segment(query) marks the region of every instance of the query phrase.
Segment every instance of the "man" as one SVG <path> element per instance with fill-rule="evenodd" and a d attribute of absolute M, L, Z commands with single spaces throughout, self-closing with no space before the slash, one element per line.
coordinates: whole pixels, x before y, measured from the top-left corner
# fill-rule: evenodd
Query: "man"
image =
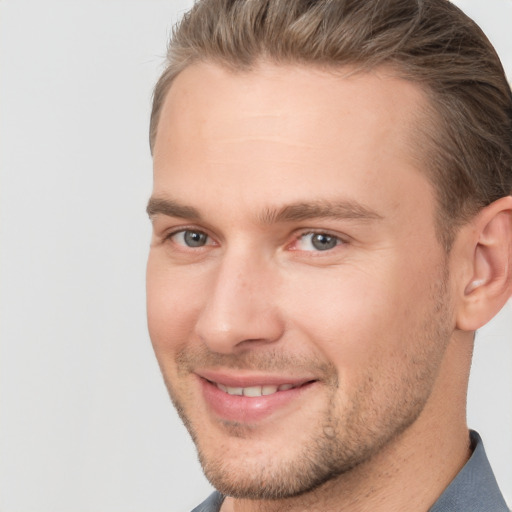
<path fill-rule="evenodd" d="M 203 0 L 184 17 L 171 39 L 168 65 L 155 90 L 150 139 L 154 160 L 154 191 L 147 207 L 154 230 L 148 265 L 148 315 L 150 335 L 170 395 L 195 442 L 206 476 L 218 490 L 196 511 L 491 511 L 507 511 L 477 434 L 468 432 L 465 417 L 466 393 L 475 331 L 491 319 L 512 295 L 512 96 L 496 52 L 475 24 L 446 0 L 238 0 Z"/>

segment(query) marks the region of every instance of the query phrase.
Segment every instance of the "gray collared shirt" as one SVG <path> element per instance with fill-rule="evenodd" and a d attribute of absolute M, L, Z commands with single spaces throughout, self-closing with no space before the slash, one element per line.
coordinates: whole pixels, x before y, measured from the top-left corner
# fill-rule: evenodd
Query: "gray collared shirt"
<path fill-rule="evenodd" d="M 440 496 L 429 512 L 510 512 L 501 493 L 486 455 L 482 441 L 478 433 L 471 431 L 471 440 L 474 450 L 471 457 L 455 478 Z"/>
<path fill-rule="evenodd" d="M 486 455 L 481 438 L 476 432 L 471 431 L 471 439 L 474 449 L 471 457 L 455 478 L 440 496 L 429 512 L 510 512 L 500 491 Z M 219 512 L 224 498 L 220 493 L 214 492 L 209 498 L 191 512 Z"/>

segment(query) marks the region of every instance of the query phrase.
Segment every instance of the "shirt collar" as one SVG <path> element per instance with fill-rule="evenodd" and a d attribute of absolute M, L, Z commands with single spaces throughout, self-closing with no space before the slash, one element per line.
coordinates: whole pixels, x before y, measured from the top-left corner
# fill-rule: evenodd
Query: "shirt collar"
<path fill-rule="evenodd" d="M 470 431 L 471 442 L 474 449 L 471 457 L 462 469 L 429 511 L 430 512 L 510 512 L 501 493 L 486 455 L 483 443 L 478 433 Z"/>

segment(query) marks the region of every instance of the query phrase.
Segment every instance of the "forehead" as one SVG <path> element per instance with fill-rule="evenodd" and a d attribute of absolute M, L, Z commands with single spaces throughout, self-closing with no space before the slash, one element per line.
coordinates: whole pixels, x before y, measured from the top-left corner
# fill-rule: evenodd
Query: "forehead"
<path fill-rule="evenodd" d="M 154 148 L 155 194 L 172 195 L 177 191 L 187 199 L 199 192 L 239 200 L 244 205 L 269 199 L 269 193 L 283 201 L 299 201 L 312 192 L 324 197 L 333 193 L 333 186 L 339 187 L 338 191 L 358 200 L 373 188 L 373 200 L 387 191 L 392 192 L 388 200 L 397 202 L 398 196 L 392 190 L 406 187 L 405 172 L 417 179 L 421 174 L 415 149 L 415 132 L 426 97 L 417 85 L 394 76 L 389 69 L 379 69 L 369 73 L 356 73 L 350 69 L 325 70 L 303 66 L 288 66 L 262 63 L 250 71 L 235 72 L 213 64 L 201 63 L 190 66 L 178 75 L 167 96 L 162 111 Z"/>

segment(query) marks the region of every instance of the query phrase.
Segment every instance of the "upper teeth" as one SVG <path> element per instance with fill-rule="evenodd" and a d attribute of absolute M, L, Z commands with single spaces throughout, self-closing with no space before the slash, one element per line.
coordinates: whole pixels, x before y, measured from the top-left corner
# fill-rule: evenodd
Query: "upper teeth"
<path fill-rule="evenodd" d="M 275 393 L 278 391 L 286 391 L 296 386 L 289 384 L 284 384 L 279 386 L 271 385 L 258 386 L 242 387 L 230 387 L 217 383 L 217 387 L 223 391 L 231 395 L 235 395 L 251 397 L 256 397 L 268 395 Z"/>

